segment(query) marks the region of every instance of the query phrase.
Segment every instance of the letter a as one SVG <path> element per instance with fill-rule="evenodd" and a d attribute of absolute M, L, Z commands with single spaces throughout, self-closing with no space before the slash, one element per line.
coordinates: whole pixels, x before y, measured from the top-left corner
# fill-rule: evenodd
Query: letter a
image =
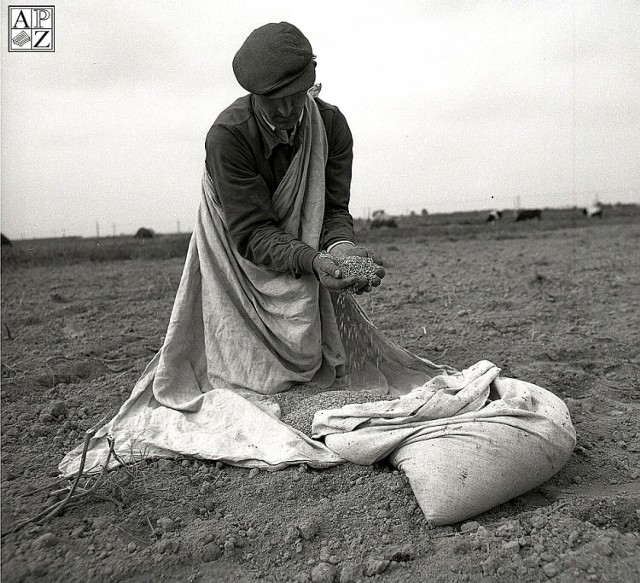
<path fill-rule="evenodd" d="M 30 28 L 25 15 L 24 14 L 23 10 L 20 10 L 19 15 L 16 19 L 14 25 L 12 25 L 12 28 L 22 28 L 26 29 Z M 23 25 L 22 27 L 18 26 L 18 24 L 22 19 Z"/>

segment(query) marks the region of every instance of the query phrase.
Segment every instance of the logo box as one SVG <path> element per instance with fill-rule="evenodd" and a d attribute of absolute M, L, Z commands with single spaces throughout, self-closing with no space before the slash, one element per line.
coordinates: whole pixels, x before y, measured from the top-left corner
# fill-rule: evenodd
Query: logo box
<path fill-rule="evenodd" d="M 8 40 L 10 52 L 55 52 L 55 6 L 22 6 L 8 6 L 8 18 L 9 30 Z"/>

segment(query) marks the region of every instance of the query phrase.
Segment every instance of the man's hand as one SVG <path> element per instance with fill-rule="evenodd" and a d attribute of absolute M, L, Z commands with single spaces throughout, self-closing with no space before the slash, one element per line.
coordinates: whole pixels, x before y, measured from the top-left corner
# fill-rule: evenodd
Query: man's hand
<path fill-rule="evenodd" d="M 313 268 L 319 281 L 323 286 L 332 291 L 339 291 L 344 290 L 352 286 L 361 291 L 356 293 L 361 293 L 368 284 L 368 280 L 363 277 L 344 277 L 340 269 L 329 254 L 324 253 L 320 253 L 313 259 Z"/>

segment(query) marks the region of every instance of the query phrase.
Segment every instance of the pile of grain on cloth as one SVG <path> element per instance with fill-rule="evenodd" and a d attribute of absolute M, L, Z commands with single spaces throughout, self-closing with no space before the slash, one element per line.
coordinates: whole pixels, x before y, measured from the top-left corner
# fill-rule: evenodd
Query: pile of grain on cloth
<path fill-rule="evenodd" d="M 407 474 L 426 516 L 437 523 L 459 520 L 528 490 L 549 478 L 565 463 L 576 441 L 566 407 L 548 391 L 521 381 L 500 378 L 498 368 L 485 360 L 462 372 L 427 361 L 393 343 L 373 325 L 351 294 L 331 295 L 312 275 L 297 277 L 255 265 L 242 257 L 229 239 L 215 183 L 205 171 L 201 203 L 165 340 L 115 417 L 95 434 L 86 453 L 85 471 L 99 471 L 107 456 L 110 436 L 116 446 L 111 465 L 147 457 L 190 457 L 221 461 L 238 466 L 275 470 L 301 462 L 320 469 L 348 462 L 367 464 L 386 457 Z M 302 144 L 271 201 L 283 231 L 318 249 L 324 213 L 324 168 L 327 157 L 326 133 L 314 100 L 308 97 L 302 122 Z M 67 454 L 59 465 L 62 475 L 71 477 L 80 467 L 82 445 Z M 458 488 L 460 471 L 464 473 L 464 488 Z"/>

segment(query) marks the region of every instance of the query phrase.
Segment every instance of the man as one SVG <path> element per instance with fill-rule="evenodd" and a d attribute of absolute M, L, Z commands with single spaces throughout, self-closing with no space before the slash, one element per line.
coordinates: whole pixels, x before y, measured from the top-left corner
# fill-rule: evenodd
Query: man
<path fill-rule="evenodd" d="M 203 393 L 227 389 L 247 397 L 282 392 L 297 384 L 313 383 L 325 388 L 348 371 L 349 357 L 344 344 L 345 325 L 339 331 L 336 301 L 329 292 L 350 288 L 358 292 L 370 291 L 386 275 L 381 265 L 371 280 L 364 277 L 344 277 L 334 258 L 348 255 L 369 256 L 379 265 L 381 258 L 354 243 L 352 218 L 348 211 L 352 157 L 352 138 L 346 121 L 338 109 L 308 94 L 315 81 L 315 60 L 308 39 L 292 24 L 280 23 L 262 26 L 251 33 L 234 57 L 233 68 L 239 83 L 251 93 L 240 98 L 220 114 L 207 136 L 202 200 L 164 345 L 159 356 L 153 387 L 155 398 L 163 405 L 178 409 L 198 407 Z"/>
<path fill-rule="evenodd" d="M 353 220 L 349 212 L 350 185 L 352 170 L 352 138 L 346 120 L 338 108 L 319 99 L 314 100 L 322 120 L 328 143 L 328 155 L 324 171 L 325 184 L 324 211 L 319 248 L 315 248 L 284 232 L 272 201 L 273 195 L 289 169 L 292 159 L 308 137 L 301 131 L 308 91 L 314 84 L 316 63 L 309 40 L 294 26 L 285 22 L 264 25 L 251 33 L 235 56 L 233 67 L 238 83 L 251 94 L 237 100 L 220 115 L 209 132 L 206 142 L 206 170 L 219 196 L 229 235 L 239 253 L 254 264 L 294 275 L 315 274 L 324 287 L 336 291 L 355 286 L 359 293 L 379 284 L 385 272 L 380 266 L 371 284 L 366 278 L 344 278 L 331 256 L 318 253 L 323 249 L 338 257 L 353 255 L 371 256 L 379 266 L 383 261 L 368 250 L 354 244 Z"/>

